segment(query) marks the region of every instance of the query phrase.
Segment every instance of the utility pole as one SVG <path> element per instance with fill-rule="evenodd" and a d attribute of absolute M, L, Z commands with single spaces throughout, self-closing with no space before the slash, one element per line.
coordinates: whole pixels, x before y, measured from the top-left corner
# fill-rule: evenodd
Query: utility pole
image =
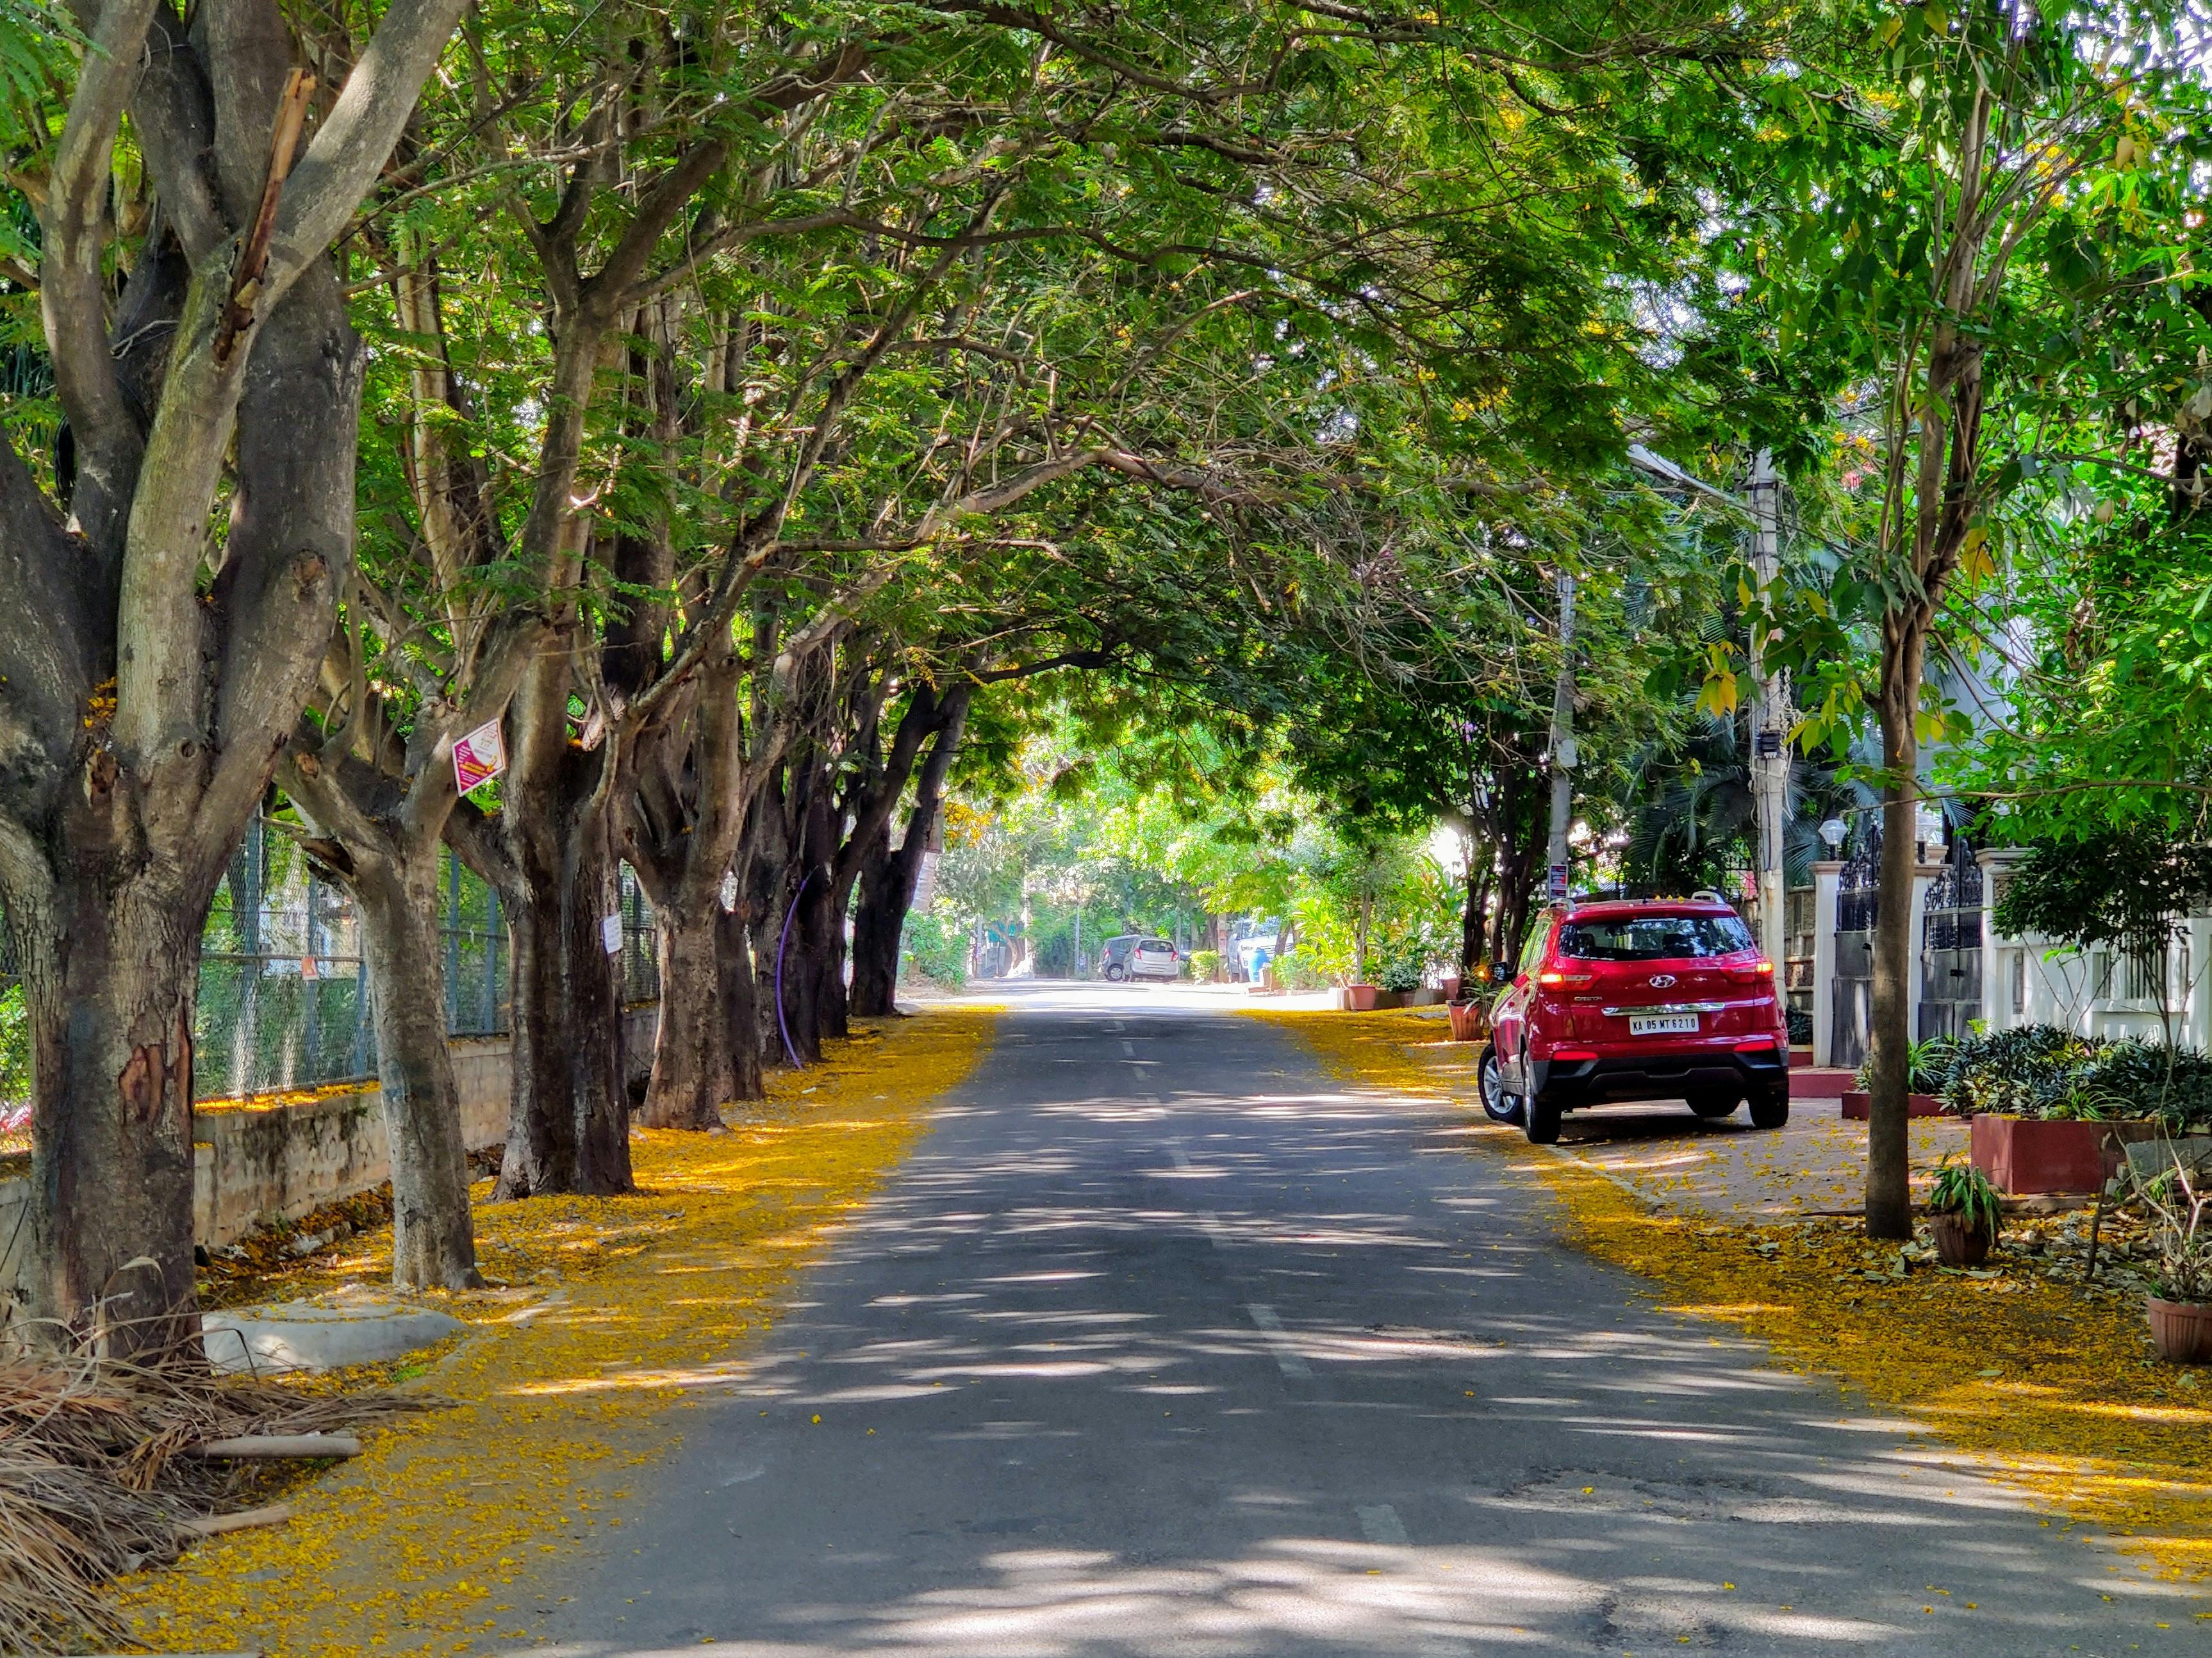
<path fill-rule="evenodd" d="M 1563 902 L 1568 896 L 1570 862 L 1569 831 L 1572 809 L 1572 771 L 1578 759 L 1573 733 L 1575 577 L 1564 568 L 1557 576 L 1560 654 L 1549 740 L 1551 791 L 1547 892 L 1548 902 Z"/>
<path fill-rule="evenodd" d="M 1752 655 L 1753 683 L 1751 777 L 1756 813 L 1758 903 L 1760 944 L 1779 976 L 1786 971 L 1785 891 L 1784 847 L 1790 767 L 1787 735 L 1791 720 L 1787 674 L 1766 670 L 1763 644 Z M 1763 592 L 1771 589 L 1778 568 L 1779 488 L 1770 450 L 1761 449 L 1755 458 L 1750 491 L 1753 527 L 1753 564 Z"/>

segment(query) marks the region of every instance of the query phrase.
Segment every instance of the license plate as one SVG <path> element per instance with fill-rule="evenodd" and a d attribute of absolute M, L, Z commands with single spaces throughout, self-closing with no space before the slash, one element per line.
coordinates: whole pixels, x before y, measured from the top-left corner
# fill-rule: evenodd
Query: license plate
<path fill-rule="evenodd" d="M 1699 1019 L 1697 1014 L 1666 1014 L 1659 1015 L 1632 1016 L 1629 1020 L 1631 1035 L 1635 1035 L 1672 1034 L 1696 1034 L 1699 1029 Z"/>

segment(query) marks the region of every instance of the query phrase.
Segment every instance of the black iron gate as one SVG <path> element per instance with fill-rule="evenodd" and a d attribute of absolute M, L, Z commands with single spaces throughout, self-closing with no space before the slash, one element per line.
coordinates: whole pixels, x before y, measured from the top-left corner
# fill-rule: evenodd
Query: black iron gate
<path fill-rule="evenodd" d="M 1881 837 L 1878 826 L 1869 823 L 1863 830 L 1860 843 L 1838 874 L 1829 1063 L 1840 1067 L 1855 1068 L 1864 1060 L 1870 1028 L 1874 937 L 1877 914 Z"/>
<path fill-rule="evenodd" d="M 1921 960 L 1921 989 L 1917 1035 L 1919 1039 L 1966 1036 L 1982 1013 L 1982 937 L 1983 872 L 1966 835 L 1954 835 L 1940 872 L 1930 884 L 1923 906 Z"/>

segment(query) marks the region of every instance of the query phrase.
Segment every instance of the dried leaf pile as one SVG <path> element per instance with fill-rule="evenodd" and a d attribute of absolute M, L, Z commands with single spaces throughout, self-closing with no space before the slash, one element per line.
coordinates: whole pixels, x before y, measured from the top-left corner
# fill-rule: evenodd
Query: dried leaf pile
<path fill-rule="evenodd" d="M 234 1505 L 244 1479 L 229 1466 L 183 1454 L 204 1441 L 268 1433 L 300 1434 L 356 1425 L 434 1402 L 379 1394 L 316 1398 L 269 1382 L 217 1382 L 185 1364 L 125 1365 L 82 1354 L 22 1354 L 0 1359 L 0 1653 L 51 1652 L 91 1637 L 120 1637 L 126 1629 L 100 1587 L 114 1576 L 176 1558 L 186 1540 L 185 1522 Z"/>
<path fill-rule="evenodd" d="M 1263 1016 L 1296 1029 L 1339 1073 L 1371 1086 L 1452 1100 L 1470 1110 L 1469 1144 L 1505 1156 L 1558 1196 L 1574 1241 L 1595 1255 L 1656 1283 L 1668 1309 L 1721 1321 L 1769 1344 L 1792 1370 L 1837 1376 L 1875 1405 L 1926 1422 L 1977 1465 L 2053 1506 L 2062 1515 L 2117 1536 L 2145 1572 L 2193 1581 L 2212 1574 L 2212 1378 L 2156 1361 L 2147 1339 L 2130 1226 L 2118 1227 L 2112 1282 L 2092 1287 L 2081 1279 L 2086 1224 L 2078 1218 L 2014 1223 L 1984 1272 L 1938 1269 L 1925 1248 L 1871 1245 L 1856 1222 L 1821 1220 L 1758 1225 L 1654 1211 L 1662 1192 L 1637 1195 L 1565 1148 L 1539 1151 L 1514 1130 L 1487 1125 L 1474 1099 L 1473 1046 L 1440 1044 L 1437 1022 L 1410 1015 L 1269 1012 Z"/>
<path fill-rule="evenodd" d="M 283 1527 L 222 1537 L 125 1587 L 135 1638 L 158 1651 L 256 1650 L 276 1658 L 357 1658 L 368 1653 L 459 1653 L 528 1637 L 526 1607 L 562 1599 L 561 1564 L 579 1547 L 619 1538 L 627 1475 L 679 1443 L 684 1402 L 744 1376 L 748 1341 L 772 1327 L 780 1297 L 924 1130 L 928 1102 L 962 1080 L 988 1042 L 989 1010 L 937 1008 L 832 1048 L 823 1065 L 772 1078 L 769 1102 L 731 1110 L 725 1133 L 643 1132 L 632 1139 L 638 1192 L 619 1198 L 544 1197 L 477 1208 L 478 1252 L 490 1291 L 422 1297 L 475 1327 L 422 1380 L 454 1404 L 406 1431 L 381 1434 L 363 1453 L 289 1497 L 297 1516 Z M 389 1229 L 356 1235 L 337 1256 L 313 1256 L 254 1284 L 258 1294 L 289 1298 L 389 1277 Z"/>

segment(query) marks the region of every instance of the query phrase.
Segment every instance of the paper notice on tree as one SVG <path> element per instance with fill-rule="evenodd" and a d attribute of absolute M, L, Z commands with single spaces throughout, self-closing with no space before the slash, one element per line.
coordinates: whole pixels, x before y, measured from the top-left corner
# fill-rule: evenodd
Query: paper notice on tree
<path fill-rule="evenodd" d="M 621 915 L 617 913 L 606 915 L 603 920 L 603 943 L 605 952 L 611 956 L 619 953 L 623 944 L 623 923 Z"/>
<path fill-rule="evenodd" d="M 464 795 L 503 773 L 507 764 L 500 722 L 489 720 L 458 740 L 453 750 L 453 762 L 458 791 Z"/>

